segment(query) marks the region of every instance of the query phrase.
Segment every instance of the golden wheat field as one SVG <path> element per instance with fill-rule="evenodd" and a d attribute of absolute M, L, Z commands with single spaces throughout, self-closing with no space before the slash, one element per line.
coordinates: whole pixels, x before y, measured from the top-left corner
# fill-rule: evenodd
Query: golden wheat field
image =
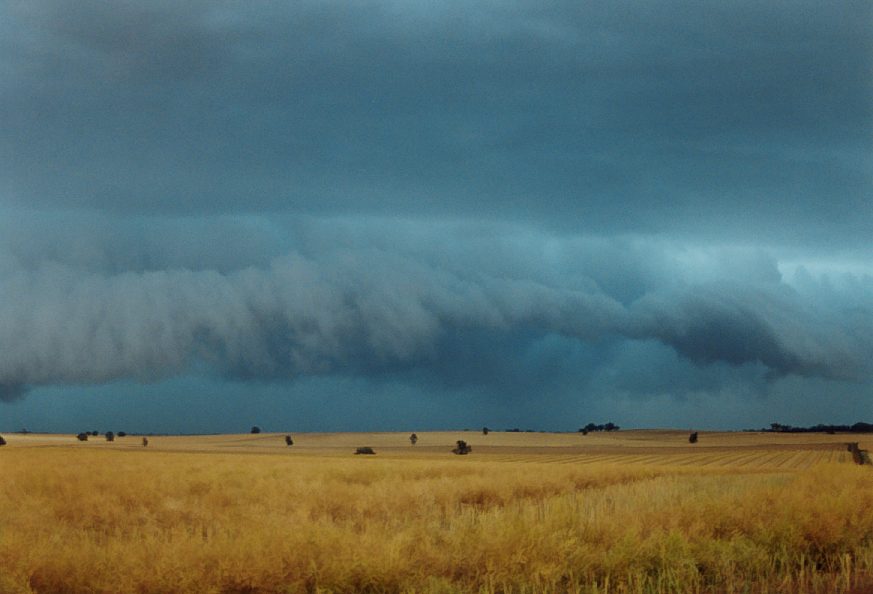
<path fill-rule="evenodd" d="M 139 437 L 127 436 L 110 443 L 96 436 L 81 444 L 73 436 L 5 435 L 9 443 L 0 452 L 0 593 L 137 593 L 456 592 L 489 593 L 844 592 L 867 587 L 873 568 L 873 469 L 854 465 L 844 445 L 854 437 L 760 433 L 700 433 L 700 443 L 689 445 L 686 431 L 622 431 L 608 434 L 418 432 L 419 442 L 412 447 L 407 433 L 294 434 L 294 446 L 286 447 L 283 434 L 153 437 L 145 449 Z M 448 452 L 459 438 L 473 445 L 472 454 L 458 457 Z M 354 456 L 357 446 L 372 446 L 376 456 Z"/>

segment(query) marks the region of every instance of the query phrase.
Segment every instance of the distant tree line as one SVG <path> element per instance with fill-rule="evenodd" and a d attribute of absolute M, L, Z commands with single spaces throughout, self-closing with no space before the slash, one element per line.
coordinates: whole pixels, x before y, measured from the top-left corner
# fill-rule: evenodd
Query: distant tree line
<path fill-rule="evenodd" d="M 762 428 L 761 431 L 766 432 L 797 433 L 827 433 L 831 434 L 839 432 L 842 433 L 873 433 L 873 424 L 864 422 L 858 422 L 852 425 L 831 425 L 819 424 L 807 427 L 796 427 L 779 423 L 771 423 L 770 428 Z"/>
<path fill-rule="evenodd" d="M 580 432 L 584 434 L 591 432 L 599 432 L 604 431 L 608 432 L 620 430 L 620 427 L 612 422 L 609 422 L 605 424 L 601 424 L 589 423 L 583 427 L 578 430 Z"/>
<path fill-rule="evenodd" d="M 98 436 L 101 434 L 95 430 L 93 431 L 88 431 L 77 433 L 76 438 L 80 441 L 88 441 L 88 436 Z M 116 433 L 108 430 L 105 434 L 106 441 L 114 441 L 116 437 L 126 437 L 127 433 L 124 431 L 120 431 Z"/>

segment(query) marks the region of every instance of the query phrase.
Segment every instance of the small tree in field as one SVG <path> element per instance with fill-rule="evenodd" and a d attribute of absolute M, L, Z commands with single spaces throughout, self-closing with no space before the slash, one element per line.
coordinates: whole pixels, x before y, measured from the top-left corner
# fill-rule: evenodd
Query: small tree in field
<path fill-rule="evenodd" d="M 76 436 L 78 440 L 83 442 L 88 440 L 89 433 L 87 432 L 81 432 Z"/>
<path fill-rule="evenodd" d="M 111 431 L 107 431 L 105 435 L 105 438 L 107 442 L 113 442 L 115 439 L 115 434 Z"/>
<path fill-rule="evenodd" d="M 488 435 L 489 431 L 490 431 L 488 427 L 486 426 L 482 428 L 482 434 L 484 435 Z"/>
<path fill-rule="evenodd" d="M 261 428 L 257 426 L 253 426 L 250 431 L 251 434 L 257 434 L 261 433 Z"/>
<path fill-rule="evenodd" d="M 410 443 L 414 446 L 417 442 L 418 441 L 418 437 L 416 433 L 412 433 L 409 438 Z"/>
<path fill-rule="evenodd" d="M 458 455 L 466 455 L 472 451 L 472 447 L 467 444 L 464 440 L 458 440 L 456 443 L 456 447 L 451 452 Z"/>

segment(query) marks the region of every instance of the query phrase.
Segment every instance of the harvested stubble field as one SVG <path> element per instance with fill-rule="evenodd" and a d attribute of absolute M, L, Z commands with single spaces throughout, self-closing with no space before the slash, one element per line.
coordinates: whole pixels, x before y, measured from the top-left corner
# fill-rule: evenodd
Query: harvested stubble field
<path fill-rule="evenodd" d="M 0 593 L 118 592 L 718 592 L 844 592 L 863 583 L 873 571 L 873 469 L 853 465 L 844 445 L 852 436 L 702 433 L 698 444 L 688 445 L 686 431 L 624 431 L 611 434 L 590 434 L 420 432 L 417 446 L 409 445 L 408 434 L 294 434 L 294 446 L 286 448 L 282 434 L 153 437 L 147 449 L 133 435 L 108 443 L 99 437 L 80 444 L 73 436 L 9 435 L 0 455 Z M 458 438 L 474 446 L 470 456 L 454 456 L 448 452 Z M 353 456 L 357 446 L 372 446 L 377 456 Z"/>

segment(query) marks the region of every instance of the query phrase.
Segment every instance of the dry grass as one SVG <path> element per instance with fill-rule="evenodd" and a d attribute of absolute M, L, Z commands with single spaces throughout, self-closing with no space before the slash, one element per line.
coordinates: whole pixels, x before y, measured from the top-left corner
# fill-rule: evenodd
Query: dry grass
<path fill-rule="evenodd" d="M 408 441 L 409 433 L 294 433 L 294 446 L 286 448 L 283 433 L 244 434 L 154 437 L 149 447 L 163 451 L 186 452 L 222 452 L 333 455 L 345 456 L 359 446 L 368 446 L 393 456 L 412 456 L 418 458 L 430 454 L 441 456 L 461 439 L 472 445 L 477 453 L 500 454 L 547 455 L 636 454 L 684 454 L 712 452 L 718 450 L 735 452 L 748 449 L 763 450 L 796 450 L 831 449 L 861 438 L 861 447 L 866 447 L 862 435 L 793 434 L 744 432 L 739 433 L 717 432 L 700 433 L 700 442 L 691 446 L 688 442 L 689 431 L 665 430 L 638 430 L 583 435 L 579 433 L 503 432 L 493 431 L 486 436 L 477 431 L 416 432 L 420 440 L 413 448 Z M 88 442 L 78 443 L 72 435 L 6 434 L 11 446 L 45 447 L 74 445 L 89 448 L 137 449 L 141 446 L 139 437 L 129 436 L 108 444 L 102 435 L 90 438 Z"/>
<path fill-rule="evenodd" d="M 840 592 L 873 568 L 873 471 L 846 463 L 848 453 L 820 447 L 823 440 L 771 443 L 714 444 L 709 451 L 680 447 L 670 434 L 609 436 L 614 444 L 565 445 L 574 435 L 504 434 L 419 433 L 419 445 L 409 447 L 405 434 L 322 436 L 295 434 L 295 446 L 285 449 L 283 436 L 218 436 L 198 438 L 155 438 L 147 450 L 132 436 L 112 444 L 98 441 L 80 444 L 38 436 L 14 436 L 0 454 L 0 592 L 564 592 Z M 470 457 L 453 457 L 446 448 L 458 438 L 468 438 L 475 450 Z M 380 453 L 374 457 L 354 457 L 353 446 L 370 445 Z M 804 469 L 809 458 L 834 461 Z"/>

